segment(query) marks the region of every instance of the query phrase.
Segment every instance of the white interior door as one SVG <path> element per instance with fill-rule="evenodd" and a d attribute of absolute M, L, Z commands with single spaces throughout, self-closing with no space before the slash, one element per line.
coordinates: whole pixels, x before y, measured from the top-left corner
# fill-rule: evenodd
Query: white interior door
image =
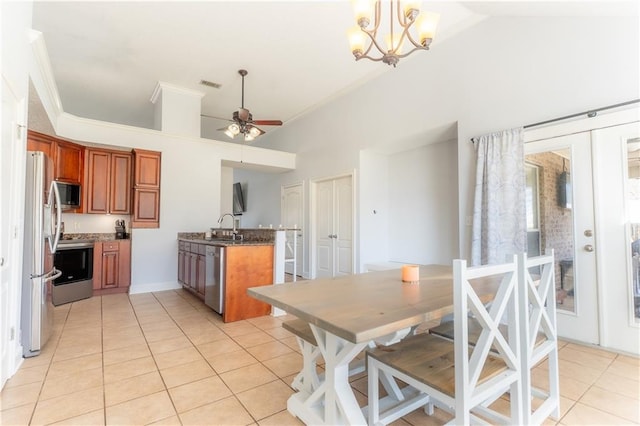
<path fill-rule="evenodd" d="M 18 125 L 20 122 L 18 114 L 23 108 L 24 100 L 18 100 L 4 78 L 2 78 L 2 120 L 0 140 L 0 237 L 0 292 L 0 390 L 4 385 L 6 381 L 14 372 L 15 368 L 13 355 L 16 350 L 15 342 L 19 304 L 19 295 L 18 290 L 21 286 L 20 278 L 21 267 L 16 263 L 17 240 L 12 229 L 16 225 L 12 215 L 12 209 L 16 199 L 19 175 L 25 171 L 17 165 L 16 156 L 16 150 L 19 145 Z"/>
<path fill-rule="evenodd" d="M 297 235 L 295 253 L 296 263 L 296 275 L 302 276 L 303 272 L 303 258 L 304 236 L 303 228 L 304 218 L 304 193 L 302 184 L 287 186 L 282 188 L 282 206 L 281 210 L 282 214 L 281 222 L 285 228 L 299 228 L 299 231 L 295 231 Z M 293 274 L 293 263 L 285 263 L 285 273 Z M 295 254 L 290 252 L 287 246 L 285 255 L 286 259 L 291 257 Z"/>
<path fill-rule="evenodd" d="M 601 345 L 607 347 L 640 355 L 640 179 L 640 122 L 628 124 L 592 131 L 592 140 L 594 151 L 594 170 L 596 210 L 598 273 L 601 326 Z"/>
<path fill-rule="evenodd" d="M 318 182 L 315 186 L 315 213 L 314 217 L 315 233 L 315 277 L 319 278 L 353 274 L 353 184 L 352 175 Z"/>
<path fill-rule="evenodd" d="M 316 212 L 315 216 L 316 236 L 315 246 L 316 258 L 316 270 L 315 277 L 320 278 L 332 277 L 334 269 L 333 242 L 333 229 L 334 225 L 333 198 L 333 181 L 329 180 L 317 183 L 316 188 Z"/>
<path fill-rule="evenodd" d="M 543 252 L 547 249 L 554 249 L 556 259 L 557 319 L 559 336 L 591 344 L 599 344 L 600 340 L 598 317 L 598 299 L 596 266 L 597 258 L 595 249 L 596 241 L 594 222 L 594 205 L 592 173 L 592 152 L 590 131 L 566 136 L 526 143 L 525 152 L 527 164 L 538 167 L 539 182 L 537 200 L 539 217 L 540 245 Z M 532 200 L 530 198 L 527 212 L 530 216 Z"/>

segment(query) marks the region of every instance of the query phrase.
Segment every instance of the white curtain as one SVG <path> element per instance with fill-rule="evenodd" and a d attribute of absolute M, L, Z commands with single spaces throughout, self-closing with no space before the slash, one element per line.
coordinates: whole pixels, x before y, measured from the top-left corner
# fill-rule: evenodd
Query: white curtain
<path fill-rule="evenodd" d="M 518 128 L 485 135 L 474 139 L 477 156 L 477 162 L 472 241 L 472 265 L 503 263 L 507 256 L 526 251 L 526 216 L 525 193 L 524 150 L 523 128 Z"/>

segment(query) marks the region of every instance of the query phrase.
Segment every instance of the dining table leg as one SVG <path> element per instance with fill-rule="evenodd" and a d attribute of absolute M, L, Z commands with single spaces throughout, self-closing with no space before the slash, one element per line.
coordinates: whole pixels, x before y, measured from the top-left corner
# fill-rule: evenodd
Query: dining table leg
<path fill-rule="evenodd" d="M 349 363 L 368 346 L 368 342 L 358 343 L 352 343 L 310 323 L 310 325 L 316 339 L 318 347 L 325 361 L 325 368 L 324 379 L 317 388 L 310 392 L 306 390 L 301 390 L 289 398 L 287 406 L 290 413 L 296 416 L 307 424 L 317 424 L 336 425 L 340 424 L 357 425 L 366 424 L 366 418 L 356 399 L 349 382 Z"/>

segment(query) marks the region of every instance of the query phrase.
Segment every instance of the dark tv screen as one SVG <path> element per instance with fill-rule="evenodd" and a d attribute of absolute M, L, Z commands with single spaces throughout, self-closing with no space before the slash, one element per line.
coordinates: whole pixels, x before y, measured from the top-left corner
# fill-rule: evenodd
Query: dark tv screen
<path fill-rule="evenodd" d="M 241 184 L 238 182 L 233 185 L 233 215 L 242 215 L 242 213 L 246 211 L 245 201 Z"/>

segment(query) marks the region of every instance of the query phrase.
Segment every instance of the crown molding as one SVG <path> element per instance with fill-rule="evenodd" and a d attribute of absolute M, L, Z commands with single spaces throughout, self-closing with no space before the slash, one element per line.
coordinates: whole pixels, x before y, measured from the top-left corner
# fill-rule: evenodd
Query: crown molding
<path fill-rule="evenodd" d="M 43 35 L 40 31 L 30 30 L 28 35 L 31 48 L 31 55 L 29 75 L 38 94 L 50 121 L 55 131 L 58 119 L 64 112 L 52 69 Z"/>
<path fill-rule="evenodd" d="M 180 94 L 195 97 L 199 99 L 203 98 L 206 93 L 194 90 L 188 89 L 171 84 L 163 81 L 159 81 L 156 86 L 151 96 L 150 101 L 155 104 L 158 99 L 163 91 L 169 91 Z"/>

